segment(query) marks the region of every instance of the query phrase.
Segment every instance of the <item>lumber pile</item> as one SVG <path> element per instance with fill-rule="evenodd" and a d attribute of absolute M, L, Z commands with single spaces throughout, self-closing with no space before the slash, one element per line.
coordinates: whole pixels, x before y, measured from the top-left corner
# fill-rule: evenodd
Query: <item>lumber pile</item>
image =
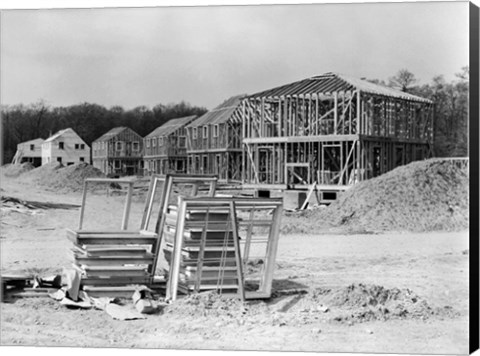
<path fill-rule="evenodd" d="M 187 294 L 191 292 L 199 292 L 211 290 L 216 290 L 222 294 L 237 294 L 244 300 L 242 265 L 235 210 L 233 201 L 219 198 L 206 198 L 186 199 L 180 198 L 178 207 L 170 204 L 163 229 L 165 240 L 164 254 L 169 266 L 169 281 L 167 285 L 167 298 L 175 300 L 178 291 Z"/>
<path fill-rule="evenodd" d="M 155 289 L 164 289 L 168 300 L 175 300 L 178 294 L 186 294 L 210 291 L 237 296 L 242 299 L 270 298 L 278 242 L 282 203 L 281 199 L 273 199 L 215 196 L 217 177 L 207 176 L 166 175 L 166 177 L 152 176 L 139 231 L 127 231 L 132 191 L 132 181 L 105 179 L 86 179 L 78 230 L 67 230 L 67 236 L 73 244 L 74 268 L 80 272 L 82 289 L 92 296 L 130 296 L 140 285 Z M 129 184 L 121 227 L 118 231 L 93 231 L 83 230 L 83 220 L 86 201 L 87 183 L 112 183 L 112 182 Z M 151 222 L 154 208 L 156 192 L 161 186 L 161 192 L 157 219 Z M 244 273 L 245 268 L 252 265 L 252 261 L 260 267 L 253 276 Z M 157 265 L 161 257 L 167 268 L 164 275 L 157 275 Z M 173 194 L 180 192 L 176 205 Z M 251 251 L 261 251 L 260 256 L 253 255 Z"/>
<path fill-rule="evenodd" d="M 156 234 L 143 231 L 137 232 L 118 231 L 114 232 L 93 231 L 79 231 L 67 230 L 67 236 L 73 244 L 72 248 L 74 259 L 73 267 L 81 273 L 83 290 L 92 296 L 107 296 L 113 293 L 116 297 L 125 295 L 130 297 L 138 285 L 148 285 L 150 281 L 150 275 L 148 271 L 154 260 L 152 249 L 158 239 Z"/>

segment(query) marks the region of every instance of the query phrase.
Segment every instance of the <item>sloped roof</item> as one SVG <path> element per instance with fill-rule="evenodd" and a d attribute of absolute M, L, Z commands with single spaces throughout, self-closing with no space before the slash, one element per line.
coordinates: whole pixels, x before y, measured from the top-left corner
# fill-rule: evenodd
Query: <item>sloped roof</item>
<path fill-rule="evenodd" d="M 381 85 L 372 83 L 366 80 L 347 76 L 337 73 L 330 72 L 322 75 L 316 76 L 260 92 L 250 95 L 249 98 L 274 97 L 313 94 L 330 94 L 336 92 L 359 90 L 363 92 L 408 100 L 422 102 L 431 103 L 430 100 Z"/>
<path fill-rule="evenodd" d="M 72 128 L 66 128 L 68 129 L 64 129 L 57 132 L 45 140 L 44 143 L 50 142 L 55 140 L 64 134 L 68 132 L 72 132 L 78 136 Z"/>
<path fill-rule="evenodd" d="M 153 131 L 146 136 L 147 139 L 149 137 L 166 136 L 172 133 L 183 126 L 187 125 L 188 124 L 198 116 L 194 115 L 190 116 L 179 118 L 170 119 L 169 121 L 162 125 L 158 127 Z"/>
<path fill-rule="evenodd" d="M 18 145 L 27 145 L 32 144 L 43 143 L 44 141 L 45 140 L 41 138 L 37 138 L 35 139 L 34 139 L 27 141 L 19 143 Z"/>
<path fill-rule="evenodd" d="M 231 97 L 215 108 L 206 113 L 194 121 L 186 127 L 195 127 L 204 125 L 209 124 L 217 124 L 226 122 L 230 119 L 235 112 L 240 106 L 241 101 L 246 95 L 240 95 Z"/>
<path fill-rule="evenodd" d="M 106 133 L 101 136 L 94 141 L 92 142 L 97 142 L 106 141 L 110 140 L 110 139 L 119 134 L 125 130 L 129 128 L 126 127 L 117 127 L 113 128 Z"/>

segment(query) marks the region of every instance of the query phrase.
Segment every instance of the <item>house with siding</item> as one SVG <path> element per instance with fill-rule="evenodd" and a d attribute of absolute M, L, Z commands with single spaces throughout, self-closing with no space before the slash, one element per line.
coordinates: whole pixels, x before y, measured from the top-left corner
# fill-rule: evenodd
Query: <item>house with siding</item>
<path fill-rule="evenodd" d="M 242 149 L 242 108 L 241 101 L 244 96 L 240 95 L 230 98 L 212 110 L 208 112 L 191 123 L 187 127 L 187 137 L 188 173 L 193 174 L 216 174 L 223 181 L 241 181 Z"/>
<path fill-rule="evenodd" d="M 172 119 L 156 129 L 144 138 L 144 145 L 145 149 L 144 160 L 145 174 L 159 174 L 163 175 L 169 173 L 187 173 L 187 167 L 186 131 L 186 125 L 192 122 L 198 116 L 189 116 L 185 117 Z"/>
<path fill-rule="evenodd" d="M 93 166 L 109 176 L 115 176 L 138 175 L 143 173 L 143 139 L 139 134 L 127 127 L 117 127 L 112 129 L 97 139 L 92 144 L 92 156 Z"/>
<path fill-rule="evenodd" d="M 13 159 L 11 163 L 18 164 L 28 162 L 30 162 L 33 166 L 37 167 L 42 165 L 42 145 L 44 140 L 39 138 L 31 140 L 17 144 L 17 150 Z"/>
<path fill-rule="evenodd" d="M 90 148 L 74 130 L 68 127 L 67 129 L 61 130 L 48 138 L 43 142 L 41 147 L 42 165 L 54 162 L 58 162 L 64 165 L 78 164 L 83 162 L 90 163 Z"/>

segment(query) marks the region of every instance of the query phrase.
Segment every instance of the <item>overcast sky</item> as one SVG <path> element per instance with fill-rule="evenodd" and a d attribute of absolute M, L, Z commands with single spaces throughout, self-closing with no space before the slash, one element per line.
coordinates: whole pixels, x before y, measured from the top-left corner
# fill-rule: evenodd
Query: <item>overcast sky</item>
<path fill-rule="evenodd" d="M 330 71 L 357 77 L 387 79 L 403 68 L 411 70 L 423 84 L 442 73 L 449 80 L 468 63 L 468 2 L 444 3 L 338 4 L 216 7 L 56 10 L 10 10 L 1 12 L 1 104 L 32 103 L 42 99 L 54 107 L 89 102 L 107 106 L 120 105 L 127 109 L 142 105 L 150 107 L 162 103 L 185 101 L 211 109 L 233 94 L 252 93 Z"/>

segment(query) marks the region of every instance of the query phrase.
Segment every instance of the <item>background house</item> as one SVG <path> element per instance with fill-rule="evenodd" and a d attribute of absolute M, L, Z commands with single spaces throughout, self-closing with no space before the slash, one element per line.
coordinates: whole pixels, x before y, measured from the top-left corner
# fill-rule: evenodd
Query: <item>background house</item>
<path fill-rule="evenodd" d="M 76 133 L 73 129 L 68 128 L 59 131 L 45 140 L 42 145 L 42 165 L 53 162 L 59 162 L 65 165 L 77 164 L 83 162 L 90 163 L 90 148 Z"/>
<path fill-rule="evenodd" d="M 30 162 L 33 166 L 37 167 L 42 165 L 42 144 L 44 140 L 40 138 L 36 138 L 38 139 L 31 140 L 17 144 L 17 150 L 13 159 L 11 163 L 17 164 L 26 162 Z"/>
<path fill-rule="evenodd" d="M 220 105 L 197 119 L 187 126 L 187 143 L 188 165 L 188 173 L 195 174 L 214 174 L 218 175 L 219 179 L 225 181 L 236 181 L 240 182 L 241 178 L 242 151 L 241 147 L 242 133 L 242 109 L 241 102 L 243 95 L 230 98 Z"/>
<path fill-rule="evenodd" d="M 134 131 L 127 127 L 117 127 L 112 129 L 97 139 L 92 144 L 92 154 L 93 166 L 97 168 L 107 175 L 118 176 L 142 174 L 143 158 L 143 138 Z"/>
<path fill-rule="evenodd" d="M 194 120 L 198 116 L 194 116 L 172 119 L 149 134 L 144 139 L 145 153 L 144 158 L 145 174 L 187 173 L 186 129 L 185 126 Z"/>

